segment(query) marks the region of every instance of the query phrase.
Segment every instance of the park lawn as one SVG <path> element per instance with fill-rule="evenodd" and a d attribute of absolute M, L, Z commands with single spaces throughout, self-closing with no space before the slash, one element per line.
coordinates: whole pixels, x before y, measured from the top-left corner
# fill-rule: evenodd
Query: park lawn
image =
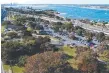
<path fill-rule="evenodd" d="M 24 67 L 13 66 L 12 69 L 13 69 L 13 73 L 23 73 L 24 69 Z M 10 68 L 10 66 L 8 65 L 3 65 L 5 71 L 8 72 Z"/>
<path fill-rule="evenodd" d="M 64 53 L 68 55 L 73 57 L 76 56 L 76 52 L 75 54 L 76 50 L 75 48 L 72 48 L 68 46 L 63 46 L 63 49 L 62 49 Z"/>
<path fill-rule="evenodd" d="M 62 49 L 63 52 L 69 56 L 70 56 L 68 60 L 67 60 L 71 66 L 73 68 L 77 70 L 78 70 L 77 64 L 75 63 L 75 59 L 72 58 L 76 56 L 76 49 L 74 48 L 72 48 L 68 46 L 64 46 Z"/>

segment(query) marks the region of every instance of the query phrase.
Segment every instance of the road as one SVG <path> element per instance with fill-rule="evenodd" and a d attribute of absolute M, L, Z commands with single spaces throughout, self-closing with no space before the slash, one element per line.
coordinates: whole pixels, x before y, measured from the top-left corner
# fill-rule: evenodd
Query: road
<path fill-rule="evenodd" d="M 83 23 L 78 20 L 76 20 L 71 23 L 73 23 L 77 26 L 80 26 L 85 29 L 95 32 L 103 32 L 105 34 L 109 35 L 109 28 L 105 28 L 107 27 L 103 28 L 103 26 L 93 25 Z"/>

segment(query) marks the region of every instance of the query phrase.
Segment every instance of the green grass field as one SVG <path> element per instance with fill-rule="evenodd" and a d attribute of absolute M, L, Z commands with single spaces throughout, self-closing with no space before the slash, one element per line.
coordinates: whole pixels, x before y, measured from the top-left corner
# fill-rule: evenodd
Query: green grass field
<path fill-rule="evenodd" d="M 23 73 L 24 69 L 23 67 L 13 66 L 12 69 L 13 69 L 13 73 Z M 11 69 L 9 65 L 3 65 L 5 71 L 8 72 L 9 70 L 10 69 Z"/>
<path fill-rule="evenodd" d="M 76 55 L 75 51 L 76 53 L 76 49 L 74 48 L 72 48 L 68 46 L 64 46 L 62 50 L 63 50 L 64 53 L 70 56 L 75 56 Z"/>
<path fill-rule="evenodd" d="M 72 67 L 77 70 L 78 69 L 76 63 L 75 64 L 75 59 L 72 58 L 76 56 L 76 48 L 72 48 L 68 46 L 64 46 L 62 49 L 63 52 L 69 56 L 70 56 L 68 60 L 66 60 L 70 63 L 71 67 Z"/>

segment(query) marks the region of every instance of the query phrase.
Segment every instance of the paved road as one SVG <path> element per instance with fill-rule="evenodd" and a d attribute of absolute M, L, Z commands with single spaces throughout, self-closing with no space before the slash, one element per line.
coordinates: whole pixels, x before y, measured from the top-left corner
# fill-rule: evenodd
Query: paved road
<path fill-rule="evenodd" d="M 80 26 L 85 29 L 95 32 L 102 32 L 108 35 L 109 35 L 109 28 L 108 27 L 106 28 L 107 27 L 103 28 L 102 26 L 94 25 L 93 26 L 89 24 L 83 23 L 78 20 L 74 20 L 76 21 L 72 21 L 76 26 Z"/>

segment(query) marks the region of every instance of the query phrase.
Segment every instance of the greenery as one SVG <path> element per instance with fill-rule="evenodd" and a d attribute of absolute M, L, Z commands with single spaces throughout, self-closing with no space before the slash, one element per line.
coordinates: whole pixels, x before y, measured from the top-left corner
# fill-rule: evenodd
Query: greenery
<path fill-rule="evenodd" d="M 64 54 L 57 52 L 52 53 L 54 52 L 43 52 L 45 53 L 37 54 L 35 55 L 29 58 L 28 57 L 27 63 L 25 67 L 25 73 L 38 73 L 36 72 L 40 73 L 38 72 L 45 73 L 71 73 L 72 69 L 65 59 L 66 57 Z"/>
<path fill-rule="evenodd" d="M 92 39 L 94 35 L 92 32 L 86 32 L 85 34 L 87 42 L 90 42 L 94 39 Z"/>
<path fill-rule="evenodd" d="M 104 40 L 104 44 L 103 42 L 98 48 L 98 51 L 99 59 L 106 63 L 106 67 L 107 71 L 106 69 L 107 73 L 109 70 L 109 45 L 106 44 Z"/>
<path fill-rule="evenodd" d="M 2 54 L 1 54 L 3 62 L 7 63 L 5 64 L 9 63 L 9 60 L 15 60 L 19 55 L 21 50 L 19 49 L 23 47 L 22 46 L 19 42 L 15 41 L 16 42 L 11 41 L 10 42 L 6 42 L 1 45 L 2 47 L 1 52 L 2 50 Z M 17 51 L 18 50 L 20 51 Z"/>
<path fill-rule="evenodd" d="M 1 27 L 1 33 L 4 33 L 5 27 L 7 26 L 3 25 Z"/>
<path fill-rule="evenodd" d="M 32 32 L 33 29 L 30 27 L 28 27 L 27 30 L 28 31 Z"/>
<path fill-rule="evenodd" d="M 14 17 L 12 20 L 12 22 L 8 21 L 3 21 L 2 26 L 2 35 L 1 54 L 2 60 L 4 64 L 4 68 L 7 72 L 10 68 L 9 64 L 10 65 L 11 65 L 14 72 L 15 73 L 109 73 L 109 43 L 104 42 L 104 40 L 105 40 L 109 41 L 109 37 L 107 36 L 103 33 L 102 32 L 98 33 L 94 33 L 86 30 L 79 26 L 74 26 L 72 22 L 71 23 L 71 19 L 67 18 L 65 23 L 61 22 L 51 22 L 47 20 L 43 19 L 40 18 L 42 16 L 50 17 L 51 18 L 55 18 L 63 21 L 64 19 L 58 16 L 55 16 L 55 11 L 51 10 L 35 10 L 31 8 L 27 8 L 31 10 L 30 11 L 26 11 L 22 9 L 8 8 L 5 9 L 10 12 L 11 11 L 18 12 L 24 14 L 29 14 L 33 15 L 33 17 L 18 15 L 14 15 Z M 75 46 L 70 46 L 70 44 L 62 46 L 61 47 L 56 45 L 51 44 L 52 41 L 60 42 L 61 40 L 63 41 L 65 40 L 60 37 L 56 36 L 55 38 L 51 36 L 48 35 L 46 31 L 44 31 L 44 27 L 47 27 L 49 28 L 49 26 L 53 28 L 56 33 L 57 31 L 60 35 L 65 36 L 63 35 L 69 36 L 69 38 L 74 40 L 80 38 L 75 36 L 78 35 L 87 39 L 85 40 L 87 41 L 83 40 L 84 41 L 88 43 L 91 42 L 93 43 L 93 38 L 94 38 L 99 41 L 100 45 L 97 45 L 96 51 L 91 50 L 94 49 L 89 47 Z M 4 30 L 8 28 L 9 28 L 10 27 L 7 27 L 9 25 L 21 27 L 19 30 L 14 29 L 11 31 L 7 30 L 6 33 Z M 89 20 L 79 20 L 82 22 L 89 23 Z M 103 22 L 103 28 L 105 28 L 105 24 L 108 22 Z M 92 25 L 98 23 L 94 21 Z M 39 17 L 37 18 L 35 18 L 36 14 Z M 39 30 L 39 35 L 38 33 Z"/>
<path fill-rule="evenodd" d="M 81 29 L 79 29 L 75 32 L 80 36 L 84 35 L 83 34 Z"/>
<path fill-rule="evenodd" d="M 62 51 L 66 54 L 70 56 L 76 56 L 76 49 L 74 48 L 72 48 L 68 46 L 63 46 Z"/>
<path fill-rule="evenodd" d="M 9 21 L 3 21 L 2 24 L 2 26 L 6 25 L 10 25 L 12 23 Z"/>
<path fill-rule="evenodd" d="M 53 28 L 55 32 L 59 32 L 61 30 L 59 30 L 63 24 L 60 22 L 56 22 L 54 23 L 53 24 Z"/>
<path fill-rule="evenodd" d="M 8 32 L 6 35 L 12 38 L 14 38 L 18 37 L 17 33 L 15 32 Z"/>
<path fill-rule="evenodd" d="M 76 34 L 80 35 L 78 36 L 83 36 L 85 34 L 85 30 L 81 27 L 79 26 L 75 26 L 74 31 L 75 29 Z"/>
<path fill-rule="evenodd" d="M 24 73 L 23 70 L 24 72 L 24 67 L 12 66 L 12 68 L 13 72 L 16 73 Z M 12 69 L 11 68 L 9 65 L 3 65 L 5 71 L 8 72 L 10 70 L 8 69 Z"/>
<path fill-rule="evenodd" d="M 67 22 L 69 23 L 64 23 L 63 27 L 67 29 L 68 30 L 70 30 L 73 26 L 72 22 Z"/>
<path fill-rule="evenodd" d="M 36 25 L 35 28 L 37 30 L 44 30 L 43 26 L 41 25 Z"/>
<path fill-rule="evenodd" d="M 18 60 L 18 65 L 19 67 L 23 67 L 25 65 L 26 61 L 26 59 L 29 57 L 25 55 L 24 56 L 20 56 Z"/>
<path fill-rule="evenodd" d="M 96 36 L 98 41 L 103 42 L 101 41 L 105 40 L 105 34 L 102 32 L 98 33 Z"/>
<path fill-rule="evenodd" d="M 69 46 L 63 46 L 62 50 L 68 57 L 67 61 L 68 61 L 72 68 L 73 68 L 77 70 L 77 69 L 73 63 L 74 59 L 74 58 L 76 55 L 76 48 L 72 48 Z"/>

